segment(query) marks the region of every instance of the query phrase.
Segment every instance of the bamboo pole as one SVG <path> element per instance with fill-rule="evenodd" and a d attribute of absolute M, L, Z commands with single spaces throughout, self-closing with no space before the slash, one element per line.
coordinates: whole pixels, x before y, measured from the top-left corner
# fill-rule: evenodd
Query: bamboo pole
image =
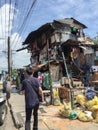
<path fill-rule="evenodd" d="M 68 81 L 70 89 L 70 95 L 71 105 L 72 111 L 74 108 L 74 99 L 72 89 L 74 87 L 72 87 L 69 75 L 67 66 L 66 61 L 63 50 L 62 49 L 60 44 L 59 46 L 59 50 L 61 51 L 63 59 L 66 72 L 68 79 Z"/>

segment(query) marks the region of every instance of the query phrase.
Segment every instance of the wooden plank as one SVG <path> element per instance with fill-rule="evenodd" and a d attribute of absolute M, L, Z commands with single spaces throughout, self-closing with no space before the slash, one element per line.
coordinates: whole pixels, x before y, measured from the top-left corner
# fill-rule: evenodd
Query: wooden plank
<path fill-rule="evenodd" d="M 38 126 L 39 130 L 50 130 L 46 124 L 41 120 L 39 120 Z"/>
<path fill-rule="evenodd" d="M 38 124 L 38 129 L 41 130 L 50 130 L 45 124 L 43 121 L 39 121 Z M 25 125 L 19 129 L 20 130 L 24 130 L 25 129 Z M 34 123 L 31 123 L 31 129 L 33 129 L 32 126 L 33 128 L 32 124 Z"/>
<path fill-rule="evenodd" d="M 58 128 L 56 123 L 52 122 L 50 119 L 46 119 L 45 121 L 44 119 L 44 123 L 48 128 L 50 130 L 61 130 L 60 126 L 59 128 Z"/>

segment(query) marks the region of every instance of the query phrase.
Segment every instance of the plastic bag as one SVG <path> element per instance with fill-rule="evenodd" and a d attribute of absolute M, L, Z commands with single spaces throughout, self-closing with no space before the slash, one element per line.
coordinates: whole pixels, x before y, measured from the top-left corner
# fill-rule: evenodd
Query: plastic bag
<path fill-rule="evenodd" d="M 80 121 L 87 122 L 94 120 L 93 119 L 92 115 L 91 115 L 86 112 L 80 112 L 78 116 L 78 118 Z"/>
<path fill-rule="evenodd" d="M 93 99 L 96 94 L 93 88 L 86 88 L 86 90 L 85 97 L 86 95 L 87 99 L 91 99 L 89 100 Z"/>
<path fill-rule="evenodd" d="M 72 110 L 70 113 L 69 119 L 76 119 L 78 114 L 75 110 Z"/>
<path fill-rule="evenodd" d="M 78 95 L 76 98 L 76 103 L 78 103 L 83 107 L 85 107 L 86 99 L 87 98 L 83 95 Z"/>
<path fill-rule="evenodd" d="M 60 106 L 61 102 L 60 104 L 60 99 L 58 98 L 54 98 L 54 105 L 56 106 Z"/>

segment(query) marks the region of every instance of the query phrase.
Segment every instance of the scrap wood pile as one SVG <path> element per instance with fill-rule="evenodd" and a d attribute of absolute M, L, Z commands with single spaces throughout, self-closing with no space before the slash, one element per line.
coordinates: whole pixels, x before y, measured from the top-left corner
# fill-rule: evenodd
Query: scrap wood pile
<path fill-rule="evenodd" d="M 87 89 L 85 94 L 77 95 L 76 98 L 74 102 L 75 102 L 74 105 L 74 110 L 71 109 L 71 102 L 67 102 L 65 101 L 63 105 L 62 105 L 60 110 L 59 111 L 60 115 L 66 118 L 73 119 L 79 119 L 81 121 L 86 122 L 93 121 L 97 123 L 98 123 L 98 96 L 97 98 L 95 91 L 94 93 L 93 89 Z"/>

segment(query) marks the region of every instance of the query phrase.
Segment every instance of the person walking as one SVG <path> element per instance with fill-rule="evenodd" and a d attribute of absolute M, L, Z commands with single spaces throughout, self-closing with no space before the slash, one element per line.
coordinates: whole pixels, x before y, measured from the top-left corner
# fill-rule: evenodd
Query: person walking
<path fill-rule="evenodd" d="M 31 129 L 30 124 L 30 123 L 32 112 L 33 110 L 33 116 L 34 120 L 33 125 L 33 130 L 38 130 L 38 116 L 39 102 L 40 104 L 39 97 L 41 96 L 39 96 L 41 93 L 42 102 L 44 101 L 44 97 L 42 89 L 40 84 L 37 78 L 33 77 L 33 69 L 30 67 L 26 69 L 27 76 L 26 77 L 22 82 L 22 92 L 25 96 L 25 105 L 26 117 L 25 126 L 25 130 L 29 130 Z"/>

